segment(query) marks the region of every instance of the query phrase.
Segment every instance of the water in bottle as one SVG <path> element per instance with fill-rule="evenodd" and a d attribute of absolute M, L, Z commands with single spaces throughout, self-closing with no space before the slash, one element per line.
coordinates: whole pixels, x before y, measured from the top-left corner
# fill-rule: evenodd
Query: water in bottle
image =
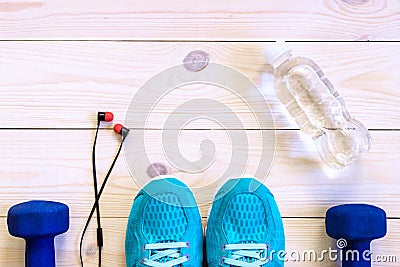
<path fill-rule="evenodd" d="M 311 60 L 304 57 L 296 57 L 292 55 L 291 50 L 283 43 L 276 43 L 265 51 L 266 61 L 274 67 L 274 85 L 277 96 L 297 123 L 301 130 L 310 136 L 315 142 L 319 155 L 325 164 L 334 169 L 339 169 L 351 163 L 363 153 L 369 150 L 371 145 L 371 138 L 367 129 L 358 121 L 352 117 L 346 108 L 343 98 L 339 96 L 333 85 L 324 75 L 320 67 Z"/>

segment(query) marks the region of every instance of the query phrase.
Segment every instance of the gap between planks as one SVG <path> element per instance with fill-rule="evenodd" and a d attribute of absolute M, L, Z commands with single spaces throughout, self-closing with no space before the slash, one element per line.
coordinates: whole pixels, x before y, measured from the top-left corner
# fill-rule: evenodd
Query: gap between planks
<path fill-rule="evenodd" d="M 123 42 L 138 43 L 142 42 L 161 43 L 212 43 L 216 42 L 221 43 L 238 43 L 236 42 L 245 43 L 271 43 L 279 41 L 284 41 L 290 43 L 400 43 L 400 40 L 285 40 L 281 39 L 277 40 L 256 40 L 243 40 L 239 39 L 235 40 L 217 40 L 219 39 L 211 40 L 182 39 L 174 39 L 170 40 L 166 39 L 160 39 L 156 40 L 152 39 L 138 39 L 134 40 L 124 39 L 34 39 L 30 39 L 26 40 L 22 39 L 1 39 L 0 42 Z"/>
<path fill-rule="evenodd" d="M 221 131 L 232 130 L 236 131 L 240 130 L 247 131 L 299 131 L 301 130 L 298 128 L 284 128 L 280 129 L 268 128 L 231 128 L 227 129 L 215 128 L 185 128 L 181 129 L 177 129 L 176 130 L 187 131 L 211 131 L 209 130 L 216 131 Z M 38 130 L 48 130 L 52 131 L 55 130 L 78 131 L 95 131 L 96 129 L 95 127 L 91 128 L 68 128 L 64 127 L 40 128 L 30 127 L 26 128 L 10 127 L 0 128 L 0 130 Z M 385 129 L 375 128 L 369 128 L 368 131 L 400 131 L 400 128 Z M 166 130 L 162 128 L 132 128 L 131 126 L 130 130 Z M 99 128 L 99 131 L 112 131 L 112 128 Z M 175 130 L 175 129 L 167 129 L 170 130 Z"/>

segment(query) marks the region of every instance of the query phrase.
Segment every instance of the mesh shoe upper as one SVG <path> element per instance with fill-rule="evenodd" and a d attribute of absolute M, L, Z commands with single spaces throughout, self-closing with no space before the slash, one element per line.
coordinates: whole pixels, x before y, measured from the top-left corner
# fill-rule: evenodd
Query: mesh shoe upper
<path fill-rule="evenodd" d="M 159 194 L 157 199 L 151 198 L 148 202 L 143 213 L 143 233 L 147 240 L 151 242 L 158 242 L 172 240 L 179 240 L 187 230 L 188 223 L 188 219 L 185 215 L 184 209 L 181 206 L 181 204 L 177 195 L 172 193 Z"/>
<path fill-rule="evenodd" d="M 284 251 L 284 235 L 282 222 L 279 211 L 272 195 L 268 189 L 261 183 L 255 179 L 247 178 L 233 179 L 225 183 L 218 192 L 215 198 L 209 218 L 206 237 L 207 257 L 207 262 L 210 267 L 219 266 L 247 266 L 246 263 L 252 263 L 252 266 L 283 266 L 283 261 L 275 255 L 271 255 L 271 250 L 280 251 Z"/>
<path fill-rule="evenodd" d="M 203 234 L 200 214 L 193 195 L 189 188 L 183 183 L 176 179 L 172 178 L 164 178 L 166 179 L 153 180 L 142 189 L 138 194 L 133 204 L 128 222 L 125 247 L 126 253 L 126 262 L 128 267 L 137 266 L 154 266 L 161 267 L 188 266 L 199 267 L 202 263 Z"/>
<path fill-rule="evenodd" d="M 225 215 L 225 219 L 223 222 L 223 229 L 228 240 L 233 243 L 256 242 L 259 240 L 266 240 L 268 224 L 266 219 L 267 213 L 263 205 L 262 201 L 257 195 L 249 193 L 243 193 L 233 196 L 227 207 Z M 252 228 L 252 232 L 248 230 Z"/>

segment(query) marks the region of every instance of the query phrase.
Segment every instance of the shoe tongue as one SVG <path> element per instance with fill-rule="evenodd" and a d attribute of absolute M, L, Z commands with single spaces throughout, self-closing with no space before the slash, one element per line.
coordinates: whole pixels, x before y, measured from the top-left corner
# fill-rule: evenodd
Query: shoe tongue
<path fill-rule="evenodd" d="M 242 261 L 249 263 L 251 263 L 255 261 L 256 261 L 256 259 L 247 257 L 245 257 L 241 259 L 243 260 Z"/>
<path fill-rule="evenodd" d="M 156 260 L 156 262 L 163 263 L 169 262 L 170 261 L 175 259 L 170 257 L 169 257 L 166 257 Z M 171 267 L 177 267 L 181 265 L 175 265 Z"/>
<path fill-rule="evenodd" d="M 154 261 L 161 263 L 165 263 L 175 259 L 176 258 L 174 258 L 167 256 L 168 257 L 163 257 Z M 158 242 L 156 243 L 168 243 L 177 242 L 175 241 L 170 240 L 167 240 Z M 180 265 L 175 265 L 172 267 L 177 267 Z M 161 251 L 163 250 L 158 250 Z"/>
<path fill-rule="evenodd" d="M 256 261 L 257 261 L 257 259 L 252 257 L 243 257 L 239 260 L 249 263 L 252 263 Z M 255 242 L 250 241 L 247 241 L 243 242 L 239 242 L 242 244 L 255 244 Z"/>
<path fill-rule="evenodd" d="M 156 262 L 163 263 L 164 263 L 168 262 L 174 259 L 170 257 L 163 257 L 165 258 L 161 258 L 157 260 L 156 261 Z M 178 266 L 177 264 L 176 266 Z"/>

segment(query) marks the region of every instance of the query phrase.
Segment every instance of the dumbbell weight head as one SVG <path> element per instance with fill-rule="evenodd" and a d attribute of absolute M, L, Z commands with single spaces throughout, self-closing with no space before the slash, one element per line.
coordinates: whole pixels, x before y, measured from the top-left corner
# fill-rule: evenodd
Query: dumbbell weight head
<path fill-rule="evenodd" d="M 68 206 L 62 203 L 49 201 L 40 201 L 36 200 L 18 204 L 10 208 L 8 212 L 7 223 L 10 234 L 16 237 L 24 238 L 26 242 L 25 263 L 26 267 L 55 267 L 55 260 L 54 237 L 67 231 L 69 227 L 69 210 Z"/>
<path fill-rule="evenodd" d="M 336 239 L 344 239 L 347 243 L 343 250 L 342 267 L 371 267 L 370 255 L 367 255 L 370 250 L 370 243 L 371 241 L 385 236 L 387 231 L 386 214 L 383 209 L 371 205 L 363 204 L 346 204 L 344 205 L 336 206 L 329 209 L 326 214 L 326 231 L 329 236 Z M 352 251 L 357 251 L 358 259 L 350 257 L 352 253 L 349 253 Z"/>

